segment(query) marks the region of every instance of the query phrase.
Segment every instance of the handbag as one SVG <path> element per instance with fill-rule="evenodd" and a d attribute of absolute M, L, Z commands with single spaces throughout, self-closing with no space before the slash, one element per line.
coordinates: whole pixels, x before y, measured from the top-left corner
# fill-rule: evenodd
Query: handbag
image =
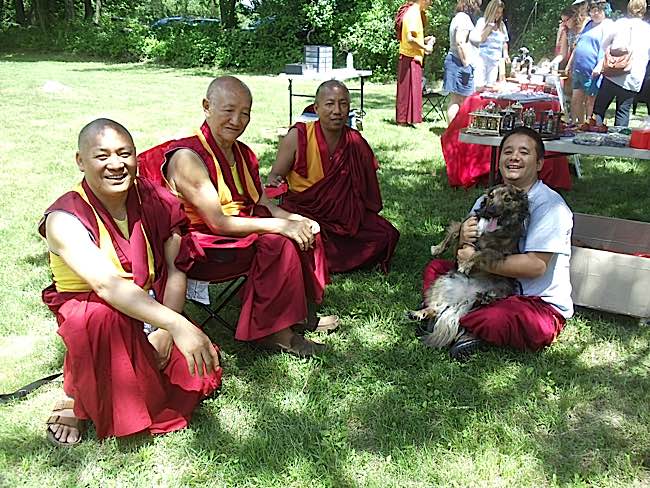
<path fill-rule="evenodd" d="M 632 28 L 630 28 L 630 41 L 626 47 L 621 47 L 612 49 L 611 45 L 607 47 L 604 56 L 602 74 L 606 76 L 616 76 L 625 75 L 631 71 L 632 63 L 631 64 L 632 52 Z"/>

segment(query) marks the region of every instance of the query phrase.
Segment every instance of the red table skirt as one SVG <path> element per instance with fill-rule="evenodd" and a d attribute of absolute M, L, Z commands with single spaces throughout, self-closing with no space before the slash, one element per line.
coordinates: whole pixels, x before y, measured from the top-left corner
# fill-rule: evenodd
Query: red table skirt
<path fill-rule="evenodd" d="M 468 126 L 470 119 L 469 113 L 482 108 L 489 103 L 492 99 L 482 99 L 478 93 L 466 98 L 457 115 L 451 122 L 441 137 L 442 149 L 446 164 L 449 186 L 469 188 L 482 181 L 487 181 L 490 168 L 490 147 L 477 144 L 464 143 L 459 141 L 460 130 Z M 570 190 L 572 185 L 567 156 L 548 154 L 539 177 L 549 186 L 556 189 Z M 560 110 L 559 102 L 541 101 L 522 104 L 527 108 L 532 107 L 538 112 L 549 109 Z M 497 105 L 504 107 L 513 102 L 503 100 L 493 100 Z"/>

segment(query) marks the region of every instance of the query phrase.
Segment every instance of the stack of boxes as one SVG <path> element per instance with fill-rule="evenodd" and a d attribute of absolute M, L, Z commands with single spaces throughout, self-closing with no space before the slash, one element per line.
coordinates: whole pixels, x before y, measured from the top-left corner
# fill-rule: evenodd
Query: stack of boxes
<path fill-rule="evenodd" d="M 318 72 L 323 72 L 333 70 L 333 49 L 331 46 L 309 45 L 304 45 L 304 64 Z"/>

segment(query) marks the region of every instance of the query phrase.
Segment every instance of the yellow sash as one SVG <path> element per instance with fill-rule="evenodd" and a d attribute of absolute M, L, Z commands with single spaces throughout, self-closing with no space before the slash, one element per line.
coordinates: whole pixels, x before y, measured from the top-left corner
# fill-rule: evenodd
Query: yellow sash
<path fill-rule="evenodd" d="M 49 251 L 50 267 L 52 272 L 56 290 L 60 292 L 81 292 L 92 291 L 91 287 L 67 265 L 61 257 Z M 120 262 L 109 233 L 93 206 L 91 205 L 87 196 L 80 183 L 74 189 L 90 206 L 93 210 L 98 227 L 99 233 L 99 241 L 98 245 L 102 253 L 107 256 L 122 278 L 133 280 L 133 273 L 127 273 Z M 149 277 L 144 287 L 145 291 L 149 289 L 154 279 L 154 262 L 153 253 L 147 236 L 143 228 L 143 233 L 146 242 Z"/>
<path fill-rule="evenodd" d="M 321 156 L 316 135 L 316 122 L 309 122 L 304 125 L 306 125 L 306 136 L 307 140 L 306 149 L 306 153 L 307 177 L 305 178 L 294 171 L 290 171 L 287 176 L 287 182 L 290 190 L 296 192 L 301 192 L 306 190 L 319 181 L 324 178 Z M 296 154 L 296 161 L 300 158 L 301 154 Z"/>
<path fill-rule="evenodd" d="M 232 194 L 228 186 L 225 182 L 218 159 L 201 131 L 196 129 L 195 134 L 199 139 L 205 150 L 210 154 L 217 176 L 217 189 L 223 213 L 231 216 L 239 214 L 241 210 L 245 205 L 241 202 L 233 201 Z M 242 165 L 244 172 L 243 177 L 246 188 L 250 194 L 251 199 L 256 203 L 259 201 L 259 196 L 245 160 L 237 143 L 234 145 L 243 164 Z M 242 177 L 235 168 L 233 174 L 233 179 L 237 182 Z M 240 193 L 244 193 L 241 189 L 237 188 Z"/>

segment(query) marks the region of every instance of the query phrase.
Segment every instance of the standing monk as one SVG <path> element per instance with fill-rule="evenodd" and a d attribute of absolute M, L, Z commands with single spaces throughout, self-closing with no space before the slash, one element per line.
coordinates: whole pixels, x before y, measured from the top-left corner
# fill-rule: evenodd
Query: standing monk
<path fill-rule="evenodd" d="M 410 0 L 405 4 L 401 6 L 396 15 L 396 32 L 399 42 L 399 56 L 397 78 L 396 117 L 396 124 L 403 126 L 411 126 L 422 121 L 422 93 L 423 65 L 424 55 L 432 53 L 435 38 L 431 36 L 424 37 L 424 31 L 426 24 L 426 10 L 431 4 L 431 0 Z"/>
<path fill-rule="evenodd" d="M 307 339 L 292 329 L 294 325 L 302 327 L 308 314 L 308 303 L 321 303 L 328 275 L 317 224 L 310 219 L 286 211 L 273 204 L 264 194 L 259 178 L 257 158 L 250 148 L 237 140 L 249 124 L 253 97 L 247 86 L 237 78 L 225 76 L 212 81 L 203 102 L 205 121 L 195 136 L 167 142 L 140 155 L 140 170 L 143 175 L 164 184 L 183 202 L 194 232 L 207 254 L 208 262 L 196 265 L 187 273 L 190 278 L 207 281 L 221 281 L 246 272 L 247 279 L 242 292 L 242 306 L 235 336 L 237 340 L 257 342 L 260 346 L 301 356 L 312 356 L 325 347 Z M 219 240 L 228 242 L 229 249 L 218 248 Z M 316 328 L 315 316 L 307 328 Z M 230 255 L 224 264 L 224 254 Z"/>
<path fill-rule="evenodd" d="M 382 208 L 382 200 L 376 173 L 378 164 L 372 150 L 359 132 L 346 126 L 350 104 L 349 91 L 342 82 L 330 80 L 321 84 L 317 90 L 314 108 L 319 117 L 318 121 L 306 123 L 297 123 L 281 141 L 276 159 L 268 179 L 269 185 L 277 186 L 286 178 L 290 190 L 283 200 L 282 207 L 287 211 L 300 213 L 319 223 L 322 232 L 330 272 L 345 272 L 362 267 L 378 266 L 386 273 L 399 238 L 399 232 L 385 219 L 377 214 Z"/>
<path fill-rule="evenodd" d="M 43 300 L 56 315 L 59 326 L 58 332 L 65 342 L 64 382 L 65 400 L 58 402 L 48 422 L 48 439 L 56 445 L 67 446 L 79 443 L 86 418 L 94 423 L 98 438 L 125 436 L 139 432 L 164 433 L 185 427 L 199 401 L 220 386 L 221 374 L 217 352 L 208 337 L 180 314 L 184 303 L 186 280 L 184 272 L 192 264 L 194 255 L 202 253 L 187 232 L 187 220 L 179 204 L 165 192 L 136 177 L 136 151 L 131 136 L 122 125 L 107 119 L 98 119 L 84 127 L 79 136 L 76 162 L 85 177 L 76 188 L 60 197 L 47 210 L 38 230 L 47 240 L 54 283 L 43 291 Z M 143 321 L 159 329 L 146 336 Z"/>

